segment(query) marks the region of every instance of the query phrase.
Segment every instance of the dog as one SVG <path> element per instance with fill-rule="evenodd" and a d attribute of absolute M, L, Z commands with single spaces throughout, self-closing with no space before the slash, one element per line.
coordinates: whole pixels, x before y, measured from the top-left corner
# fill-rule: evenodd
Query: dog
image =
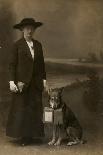
<path fill-rule="evenodd" d="M 52 140 L 47 144 L 50 145 L 57 145 L 55 146 L 61 145 L 62 140 L 67 139 L 67 145 L 69 146 L 81 143 L 83 143 L 82 138 L 82 128 L 79 122 L 74 114 L 70 108 L 63 102 L 62 97 L 62 93 L 64 89 L 65 88 L 53 88 L 55 89 L 50 89 L 48 90 L 49 98 L 49 107 L 53 109 L 54 111 L 55 113 L 55 111 L 61 109 L 62 111 L 62 115 L 63 121 L 64 122 L 60 123 L 59 122 L 55 124 L 54 122 L 53 125 L 53 131 Z"/>

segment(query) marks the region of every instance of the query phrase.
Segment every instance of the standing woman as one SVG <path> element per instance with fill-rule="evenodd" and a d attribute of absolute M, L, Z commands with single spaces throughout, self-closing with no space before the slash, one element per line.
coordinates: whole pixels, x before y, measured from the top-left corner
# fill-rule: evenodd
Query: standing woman
<path fill-rule="evenodd" d="M 23 36 L 23 37 L 14 43 L 13 48 L 11 52 L 10 64 L 9 66 L 10 80 L 9 82 L 10 86 L 10 90 L 12 93 L 12 101 L 7 123 L 6 134 L 7 136 L 15 138 L 19 138 L 21 143 L 20 144 L 24 146 L 32 142 L 33 138 L 40 138 L 44 136 L 44 131 L 42 119 L 43 110 L 42 103 L 42 92 L 46 87 L 46 76 L 44 60 L 43 54 L 42 47 L 41 43 L 36 40 L 33 39 L 33 35 L 36 29 L 42 25 L 42 23 L 41 22 L 37 22 L 32 18 L 25 18 L 18 24 L 14 25 L 14 29 L 18 29 L 22 32 Z"/>

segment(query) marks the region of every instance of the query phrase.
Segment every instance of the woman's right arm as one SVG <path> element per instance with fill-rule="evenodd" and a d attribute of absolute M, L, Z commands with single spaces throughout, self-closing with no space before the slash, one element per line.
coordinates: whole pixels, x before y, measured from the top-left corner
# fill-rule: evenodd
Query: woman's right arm
<path fill-rule="evenodd" d="M 17 46 L 18 45 L 14 44 L 10 54 L 11 54 L 10 57 L 9 70 L 9 78 L 10 90 L 13 92 L 17 92 L 18 90 L 18 89 L 15 83 L 16 76 L 16 72 L 18 60 L 18 51 Z"/>
<path fill-rule="evenodd" d="M 16 44 L 14 44 L 10 54 L 10 58 L 9 69 L 9 81 L 15 81 L 16 76 L 16 72 L 18 60 L 18 49 Z"/>

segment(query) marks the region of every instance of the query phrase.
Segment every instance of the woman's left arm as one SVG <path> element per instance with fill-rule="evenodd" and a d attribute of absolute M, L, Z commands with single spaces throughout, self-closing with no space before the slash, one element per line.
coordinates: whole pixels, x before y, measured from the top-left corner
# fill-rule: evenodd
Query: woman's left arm
<path fill-rule="evenodd" d="M 41 65 L 42 71 L 43 85 L 45 90 L 47 91 L 48 89 L 48 87 L 46 79 L 46 74 L 45 65 L 43 52 L 42 48 L 42 44 L 41 46 Z"/>
<path fill-rule="evenodd" d="M 42 76 L 43 79 L 46 80 L 46 74 L 45 65 L 43 52 L 42 48 L 42 44 L 41 47 L 41 61 L 40 59 L 41 63 Z"/>

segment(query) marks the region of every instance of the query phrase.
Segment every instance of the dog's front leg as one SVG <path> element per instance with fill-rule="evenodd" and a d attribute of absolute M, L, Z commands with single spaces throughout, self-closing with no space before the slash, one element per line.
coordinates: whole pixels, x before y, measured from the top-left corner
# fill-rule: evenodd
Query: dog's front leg
<path fill-rule="evenodd" d="M 58 137 L 57 142 L 53 145 L 57 146 L 61 145 L 62 137 L 62 126 L 60 125 L 58 125 Z"/>
<path fill-rule="evenodd" d="M 54 145 L 56 141 L 56 137 L 57 127 L 56 125 L 53 125 L 53 133 L 52 140 L 47 144 L 50 145 Z"/>

